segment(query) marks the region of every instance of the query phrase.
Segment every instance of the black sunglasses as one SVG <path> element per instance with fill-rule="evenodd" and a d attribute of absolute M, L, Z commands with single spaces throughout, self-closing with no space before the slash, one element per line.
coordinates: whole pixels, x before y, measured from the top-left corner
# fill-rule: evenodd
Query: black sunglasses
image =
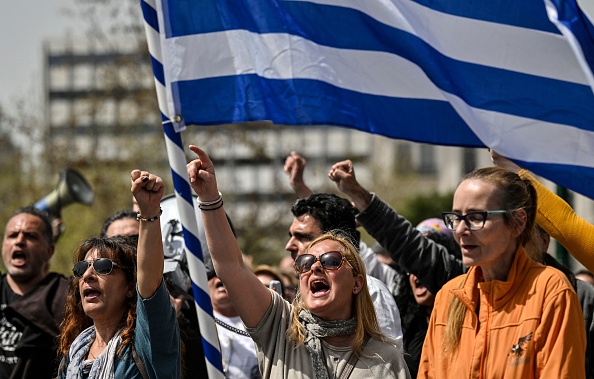
<path fill-rule="evenodd" d="M 297 273 L 301 274 L 309 271 L 315 262 L 319 260 L 322 267 L 326 270 L 337 270 L 341 268 L 343 261 L 347 260 L 345 259 L 341 252 L 334 251 L 330 252 L 327 252 L 317 257 L 311 254 L 306 254 L 300 255 L 295 259 L 294 268 Z"/>
<path fill-rule="evenodd" d="M 107 275 L 111 273 L 114 267 L 119 268 L 117 264 L 111 260 L 107 258 L 99 258 L 92 261 L 80 261 L 75 264 L 72 270 L 73 274 L 76 278 L 81 278 L 90 266 L 92 266 L 94 271 L 99 275 Z"/>

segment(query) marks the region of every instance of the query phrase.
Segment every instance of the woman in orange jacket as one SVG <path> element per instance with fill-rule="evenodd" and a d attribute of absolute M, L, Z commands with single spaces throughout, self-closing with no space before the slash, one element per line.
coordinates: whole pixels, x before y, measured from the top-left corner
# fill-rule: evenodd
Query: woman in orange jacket
<path fill-rule="evenodd" d="M 535 234 L 536 192 L 531 183 L 512 172 L 499 168 L 484 168 L 473 171 L 465 177 L 454 194 L 453 211 L 443 213 L 444 222 L 452 231 L 461 248 L 464 264 L 470 267 L 467 273 L 448 282 L 437 295 L 422 353 L 418 378 L 538 378 L 543 377 L 566 378 L 584 378 L 586 340 L 582 314 L 576 293 L 563 273 L 551 267 L 545 266 L 530 259 L 526 252 L 536 248 Z"/>

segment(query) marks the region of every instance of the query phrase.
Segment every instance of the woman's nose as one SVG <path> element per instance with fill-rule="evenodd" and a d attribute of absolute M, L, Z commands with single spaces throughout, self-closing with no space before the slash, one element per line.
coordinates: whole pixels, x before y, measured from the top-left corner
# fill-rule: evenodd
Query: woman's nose
<path fill-rule="evenodd" d="M 324 271 L 323 268 L 323 267 L 319 259 L 314 262 L 315 263 L 311 266 L 311 270 L 314 271 Z"/>
<path fill-rule="evenodd" d="M 82 277 L 82 279 L 85 279 L 89 277 L 94 277 L 94 268 L 93 270 L 92 264 L 90 264 L 84 273 Z"/>

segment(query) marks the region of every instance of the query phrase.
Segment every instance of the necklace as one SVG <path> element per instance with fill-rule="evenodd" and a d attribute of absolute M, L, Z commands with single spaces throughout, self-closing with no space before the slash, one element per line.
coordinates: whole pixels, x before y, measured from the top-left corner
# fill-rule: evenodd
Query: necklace
<path fill-rule="evenodd" d="M 217 324 L 233 332 L 243 336 L 250 337 L 251 337 L 249 333 L 243 330 L 239 329 L 227 324 L 221 320 L 215 317 L 214 319 L 216 324 Z"/>
<path fill-rule="evenodd" d="M 89 354 L 94 361 L 96 358 L 89 349 Z"/>

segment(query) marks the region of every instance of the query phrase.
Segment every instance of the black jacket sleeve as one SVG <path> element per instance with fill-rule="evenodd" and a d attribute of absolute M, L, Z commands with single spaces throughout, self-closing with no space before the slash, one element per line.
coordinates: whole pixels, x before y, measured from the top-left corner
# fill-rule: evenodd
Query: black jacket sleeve
<path fill-rule="evenodd" d="M 372 200 L 364 210 L 357 215 L 357 220 L 375 240 L 383 246 L 391 256 L 404 270 L 417 276 L 420 281 L 424 284 L 431 293 L 436 294 L 443 285 L 451 279 L 466 272 L 467 268 L 463 264 L 461 260 L 451 255 L 445 247 L 425 237 L 407 220 L 373 193 Z"/>

